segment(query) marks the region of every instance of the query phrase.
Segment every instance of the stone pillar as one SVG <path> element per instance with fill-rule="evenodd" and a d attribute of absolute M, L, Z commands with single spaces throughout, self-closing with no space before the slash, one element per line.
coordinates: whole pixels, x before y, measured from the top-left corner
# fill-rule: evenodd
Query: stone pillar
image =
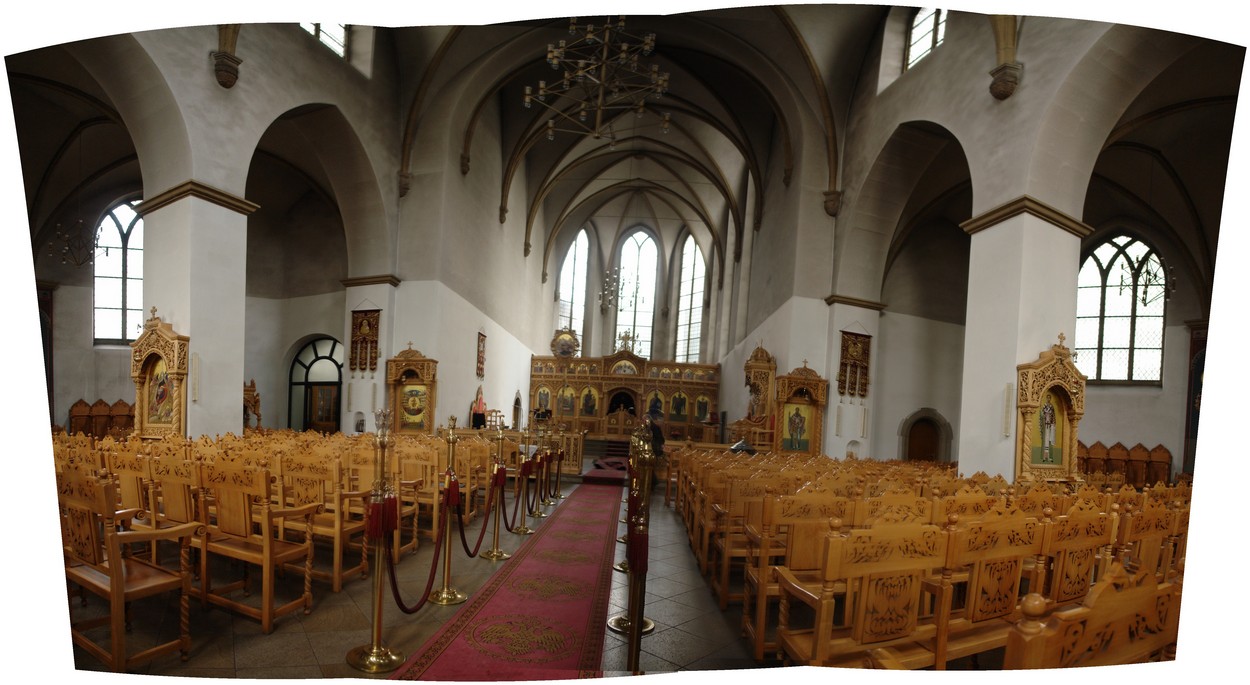
<path fill-rule="evenodd" d="M 872 391 L 871 380 L 876 378 L 879 353 L 881 311 L 885 308 L 885 304 L 841 296 L 833 295 L 825 300 L 830 307 L 827 338 L 828 344 L 826 367 L 830 388 L 825 420 L 825 454 L 839 460 L 852 451 L 859 458 L 889 459 L 902 457 L 884 451 L 873 444 L 873 408 L 879 405 Z M 840 391 L 838 376 L 842 353 L 843 331 L 869 336 L 868 396 L 860 396 L 854 393 Z"/>
<path fill-rule="evenodd" d="M 1014 479 L 1016 365 L 1036 359 L 1039 353 L 1053 345 L 1060 334 L 1073 338 L 1076 314 L 1076 293 L 1081 240 L 1092 231 L 1087 225 L 1026 195 L 964 223 L 961 227 L 972 236 L 971 240 L 960 416 L 955 457 L 960 472 L 969 475 L 979 471 Z"/>
<path fill-rule="evenodd" d="M 345 341 L 349 355 L 352 336 L 352 312 L 359 310 L 380 310 L 378 338 L 378 358 L 372 370 L 366 362 L 354 371 L 350 367 L 350 359 L 345 362 L 341 400 L 341 426 L 344 433 L 356 433 L 358 412 L 364 419 L 363 432 L 372 432 L 374 428 L 374 410 L 387 408 L 386 361 L 405 347 L 393 339 L 397 291 L 400 281 L 396 276 L 387 274 L 353 278 L 342 281 L 346 288 L 344 320 Z"/>
<path fill-rule="evenodd" d="M 143 299 L 145 313 L 155 307 L 159 316 L 173 327 L 174 332 L 190 337 L 188 373 L 186 435 L 191 438 L 243 432 L 244 350 L 247 216 L 259 207 L 241 198 L 192 180 L 145 200 L 138 209 L 144 216 L 144 278 Z"/>

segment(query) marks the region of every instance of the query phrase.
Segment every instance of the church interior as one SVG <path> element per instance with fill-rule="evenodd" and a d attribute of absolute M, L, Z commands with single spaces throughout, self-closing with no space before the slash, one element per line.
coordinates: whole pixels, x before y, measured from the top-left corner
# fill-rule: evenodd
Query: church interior
<path fill-rule="evenodd" d="M 388 10 L 374 23 L 300 23 L 266 18 L 221 25 L 215 11 L 190 20 L 26 39 L 4 53 L 11 102 L 11 221 L 28 227 L 30 258 L 23 249 L 6 262 L 21 310 L 16 354 L 27 360 L 9 394 L 10 415 L 23 417 L 23 518 L 48 518 L 24 541 L 48 579 L 26 612 L 54 614 L 40 640 L 64 651 L 66 669 L 255 678 L 525 679 L 833 665 L 870 669 L 997 670 L 1148 662 L 1162 670 L 1216 652 L 1223 637 L 1208 636 L 1206 583 L 1225 572 L 1204 552 L 1223 497 L 1236 498 L 1237 267 L 1228 267 L 1241 239 L 1235 131 L 1245 40 L 1203 1 L 1191 22 L 1125 8 L 1093 19 L 1079 9 L 806 4 Z M 570 574 L 578 552 L 604 554 L 587 584 L 580 652 L 546 662 L 519 650 L 502 655 L 480 626 L 491 619 L 487 594 L 522 614 L 521 563 Z M 1072 621 L 1106 619 L 1134 637 L 1074 659 L 1053 644 Z M 611 486 L 603 533 L 591 531 L 589 509 L 602 481 Z M 502 534 L 514 558 L 464 553 Z M 414 616 L 390 606 L 400 595 L 431 598 Z M 468 598 L 428 593 L 453 575 Z M 544 582 L 540 615 L 557 605 L 558 582 Z M 383 668 L 379 630 L 403 653 Z M 168 579 L 119 590 L 140 571 Z M 302 490 L 322 468 L 315 503 Z M 866 549 L 896 551 L 863 564 Z"/>

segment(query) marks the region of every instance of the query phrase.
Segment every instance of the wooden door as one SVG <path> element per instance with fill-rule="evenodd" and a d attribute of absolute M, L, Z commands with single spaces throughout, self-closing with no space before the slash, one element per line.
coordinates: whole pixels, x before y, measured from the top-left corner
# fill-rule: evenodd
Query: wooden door
<path fill-rule="evenodd" d="M 930 419 L 922 418 L 915 421 L 909 429 L 907 444 L 907 453 L 906 457 L 908 460 L 935 461 L 939 450 L 939 432 L 937 424 Z"/>
<path fill-rule="evenodd" d="M 312 430 L 324 433 L 333 433 L 338 431 L 340 425 L 339 384 L 310 384 L 306 386 L 305 417 L 304 425 L 306 430 Z"/>

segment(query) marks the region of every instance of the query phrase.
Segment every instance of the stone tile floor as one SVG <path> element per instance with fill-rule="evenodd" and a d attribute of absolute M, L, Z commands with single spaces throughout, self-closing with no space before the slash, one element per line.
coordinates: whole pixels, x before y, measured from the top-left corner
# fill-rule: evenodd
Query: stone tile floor
<path fill-rule="evenodd" d="M 350 649 L 371 643 L 373 579 L 356 577 L 347 581 L 341 593 L 331 593 L 327 583 L 313 582 L 314 608 L 308 616 L 298 612 L 279 618 L 271 634 L 263 634 L 257 621 L 217 608 L 202 609 L 198 601 L 191 601 L 192 653 L 185 663 L 174 653 L 137 667 L 135 673 L 168 676 L 259 679 L 384 678 L 390 674 L 372 675 L 356 670 L 345 661 Z M 699 572 L 680 517 L 664 504 L 662 491 L 656 490 L 651 511 L 650 559 L 644 615 L 655 623 L 655 630 L 643 638 L 638 664 L 645 674 L 756 668 L 738 628 L 741 614 L 734 606 L 722 613 L 705 578 Z M 407 657 L 412 655 L 461 607 L 428 604 L 413 615 L 402 613 L 384 587 L 382 642 Z M 172 597 L 135 602 L 133 610 L 133 630 L 127 637 L 130 652 L 178 630 L 177 601 Z M 397 566 L 396 576 L 402 595 L 411 604 L 423 593 L 429 578 L 434 545 L 424 539 L 417 552 L 406 554 Z M 451 586 L 471 595 L 505 562 L 467 558 L 456 542 L 453 546 Z M 629 676 L 628 636 L 609 631 L 605 634 L 602 667 L 607 676 Z M 628 575 L 616 572 L 607 616 L 626 613 L 628 598 Z M 297 596 L 303 584 L 301 575 L 289 573 L 279 583 L 279 600 Z M 103 665 L 80 648 L 73 647 L 75 669 L 102 672 Z M 74 619 L 103 612 L 103 602 L 92 597 L 85 608 L 72 601 Z M 513 552 L 523 539 L 504 530 L 500 535 L 500 548 Z M 484 521 L 480 516 L 465 528 L 471 545 Z M 225 562 L 213 567 L 214 578 L 237 573 Z M 433 588 L 443 587 L 441 560 Z M 491 527 L 481 549 L 491 547 Z M 566 494 L 577 485 L 565 483 Z"/>

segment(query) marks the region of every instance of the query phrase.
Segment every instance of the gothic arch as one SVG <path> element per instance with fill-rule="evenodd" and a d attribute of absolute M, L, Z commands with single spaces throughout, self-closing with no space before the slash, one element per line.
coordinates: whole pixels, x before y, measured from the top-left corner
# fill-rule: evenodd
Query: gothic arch
<path fill-rule="evenodd" d="M 949 421 L 935 409 L 927 407 L 917 410 L 902 420 L 898 430 L 898 455 L 901 460 L 908 454 L 909 437 L 913 426 L 920 421 L 929 421 L 935 424 L 938 430 L 938 449 L 935 461 L 940 462 L 950 462 L 953 439 L 953 430 Z"/>

